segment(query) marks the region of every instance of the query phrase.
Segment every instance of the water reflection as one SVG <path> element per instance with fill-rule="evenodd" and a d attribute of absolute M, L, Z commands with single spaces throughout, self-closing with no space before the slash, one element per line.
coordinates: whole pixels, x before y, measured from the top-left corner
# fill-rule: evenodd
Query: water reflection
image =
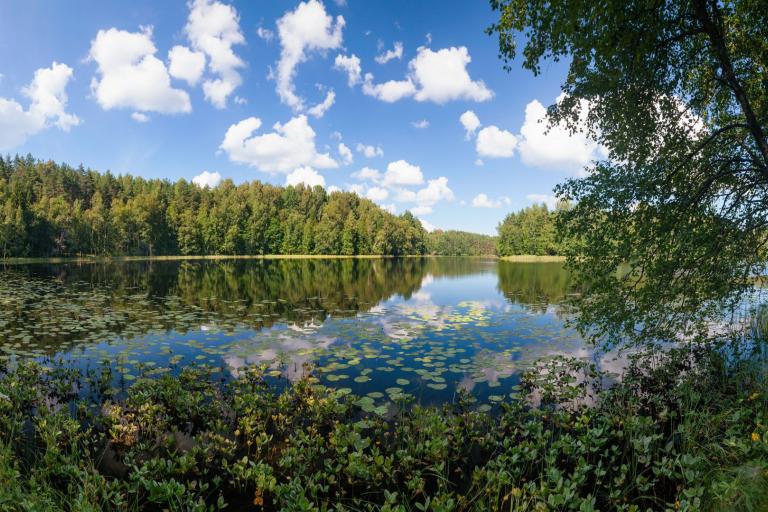
<path fill-rule="evenodd" d="M 82 367 L 107 359 L 124 379 L 173 370 L 190 363 L 214 365 L 228 377 L 236 377 L 248 364 L 268 365 L 273 376 L 293 380 L 302 376 L 308 363 L 323 382 L 387 401 L 410 394 L 425 402 L 448 400 L 460 389 L 484 398 L 497 397 L 512 390 L 521 369 L 534 357 L 549 353 L 584 350 L 579 336 L 564 325 L 561 301 L 570 293 L 568 275 L 559 263 L 514 263 L 474 258 L 406 258 L 388 259 L 170 261 L 7 266 L 0 271 L 0 357 L 54 357 Z"/>

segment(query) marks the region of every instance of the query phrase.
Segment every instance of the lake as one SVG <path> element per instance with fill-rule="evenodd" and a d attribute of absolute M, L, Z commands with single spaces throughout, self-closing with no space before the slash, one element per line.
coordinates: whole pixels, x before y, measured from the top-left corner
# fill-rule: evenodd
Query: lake
<path fill-rule="evenodd" d="M 265 365 L 275 385 L 285 384 L 311 371 L 323 384 L 368 397 L 368 409 L 381 411 L 391 401 L 409 397 L 424 404 L 453 400 L 458 390 L 468 391 L 484 405 L 515 393 L 521 373 L 533 359 L 551 354 L 589 354 L 577 332 L 566 326 L 568 312 L 563 302 L 572 291 L 562 263 L 512 263 L 489 258 L 438 258 L 368 259 L 254 259 L 108 262 L 8 265 L 0 268 L 0 359 L 32 358 L 89 372 L 106 362 L 115 369 L 114 386 L 125 389 L 135 378 L 179 371 L 185 364 L 211 365 L 221 379 L 235 378 L 247 365 Z"/>

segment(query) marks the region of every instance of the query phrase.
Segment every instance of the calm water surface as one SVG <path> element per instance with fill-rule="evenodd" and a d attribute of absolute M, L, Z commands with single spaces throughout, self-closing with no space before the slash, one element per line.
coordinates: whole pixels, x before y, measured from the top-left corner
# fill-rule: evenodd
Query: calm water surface
<path fill-rule="evenodd" d="M 298 379 L 308 368 L 325 384 L 370 397 L 377 407 L 408 394 L 424 404 L 451 400 L 459 388 L 471 392 L 483 402 L 493 402 L 514 391 L 521 371 L 535 358 L 550 354 L 587 352 L 578 334 L 564 325 L 568 313 L 562 303 L 570 291 L 568 275 L 560 263 L 516 263 L 470 258 L 327 260 L 243 260 L 11 265 L 0 268 L 0 359 L 36 358 L 44 362 L 57 361 L 86 371 L 108 361 L 116 371 L 116 386 L 125 386 L 138 377 L 177 371 L 186 364 L 211 364 L 223 378 L 234 378 L 248 365 L 265 365 L 276 383 Z"/>

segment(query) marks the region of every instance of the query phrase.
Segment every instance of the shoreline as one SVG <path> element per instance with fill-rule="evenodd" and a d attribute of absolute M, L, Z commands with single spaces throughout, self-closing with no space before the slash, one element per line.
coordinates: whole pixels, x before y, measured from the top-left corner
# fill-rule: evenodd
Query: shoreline
<path fill-rule="evenodd" d="M 502 261 L 521 263 L 548 262 L 563 262 L 567 259 L 563 256 L 518 255 L 501 257 L 493 255 L 464 255 L 460 256 L 427 254 L 420 255 L 290 255 L 270 254 L 272 255 L 173 255 L 151 256 L 77 256 L 55 257 L 22 257 L 0 258 L 0 265 L 12 265 L 50 263 L 97 263 L 147 261 L 176 261 L 191 260 L 195 261 L 240 260 L 274 260 L 289 259 L 300 260 L 323 259 L 388 259 L 411 258 L 468 258 L 491 259 Z"/>

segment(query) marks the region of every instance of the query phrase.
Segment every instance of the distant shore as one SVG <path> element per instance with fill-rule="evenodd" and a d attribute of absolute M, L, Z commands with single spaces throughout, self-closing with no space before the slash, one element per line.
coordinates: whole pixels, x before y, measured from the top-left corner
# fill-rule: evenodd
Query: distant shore
<path fill-rule="evenodd" d="M 482 258 L 521 263 L 538 262 L 565 262 L 565 256 L 555 256 L 519 255 L 499 257 L 492 255 L 469 255 L 463 256 L 433 255 L 427 254 L 425 255 L 402 255 L 398 256 L 388 255 L 173 255 L 151 256 L 79 256 L 57 257 L 24 257 L 0 258 L 0 264 L 60 263 L 124 262 L 137 261 L 171 261 L 194 260 L 247 260 L 312 259 L 385 259 L 430 257 L 451 258 L 455 257 L 464 258 Z"/>
<path fill-rule="evenodd" d="M 512 256 L 507 256 L 499 257 L 500 260 L 514 262 L 563 262 L 566 260 L 566 256 L 554 255 L 514 255 Z"/>

